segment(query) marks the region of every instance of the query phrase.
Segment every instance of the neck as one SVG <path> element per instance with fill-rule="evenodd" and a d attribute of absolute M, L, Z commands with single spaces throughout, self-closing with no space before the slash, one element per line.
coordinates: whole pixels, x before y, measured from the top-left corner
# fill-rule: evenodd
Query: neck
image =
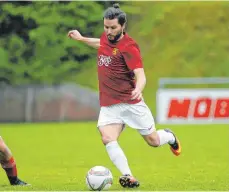
<path fill-rule="evenodd" d="M 124 36 L 123 32 L 120 37 L 117 41 L 120 41 Z"/>

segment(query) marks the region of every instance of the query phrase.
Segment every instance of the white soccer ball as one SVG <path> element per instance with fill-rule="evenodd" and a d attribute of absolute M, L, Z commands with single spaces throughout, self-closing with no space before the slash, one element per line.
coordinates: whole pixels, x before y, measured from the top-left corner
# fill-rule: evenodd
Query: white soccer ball
<path fill-rule="evenodd" d="M 108 190 L 111 186 L 113 182 L 113 177 L 111 172 L 108 168 L 101 166 L 94 166 L 96 167 L 92 167 L 88 172 L 86 176 L 86 183 L 89 190 L 93 190 L 97 191 Z"/>

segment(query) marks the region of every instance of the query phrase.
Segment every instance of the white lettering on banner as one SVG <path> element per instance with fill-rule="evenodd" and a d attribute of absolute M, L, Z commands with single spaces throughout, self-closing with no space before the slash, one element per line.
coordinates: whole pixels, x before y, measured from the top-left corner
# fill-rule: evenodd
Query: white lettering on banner
<path fill-rule="evenodd" d="M 214 90 L 208 89 L 203 90 L 181 89 L 177 90 L 177 89 L 171 90 L 173 89 L 164 89 L 158 91 L 157 96 L 157 115 L 158 123 L 199 123 L 197 122 L 204 123 L 229 123 L 229 89 L 212 89 Z"/>

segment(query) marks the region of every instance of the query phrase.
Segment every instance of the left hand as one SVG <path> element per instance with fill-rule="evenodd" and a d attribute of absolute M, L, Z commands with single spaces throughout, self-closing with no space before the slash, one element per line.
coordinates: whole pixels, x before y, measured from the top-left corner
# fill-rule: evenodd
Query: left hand
<path fill-rule="evenodd" d="M 75 40 L 81 41 L 83 38 L 83 37 L 78 30 L 72 30 L 68 32 L 68 37 L 69 37 Z"/>
<path fill-rule="evenodd" d="M 138 99 L 139 101 L 142 97 L 142 94 L 140 89 L 136 88 L 132 91 L 132 95 L 131 100 Z"/>

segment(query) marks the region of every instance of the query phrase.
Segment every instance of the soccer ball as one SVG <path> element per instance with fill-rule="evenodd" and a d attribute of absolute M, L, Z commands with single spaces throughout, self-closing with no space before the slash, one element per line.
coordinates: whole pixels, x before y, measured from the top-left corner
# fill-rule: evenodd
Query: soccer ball
<path fill-rule="evenodd" d="M 87 173 L 86 178 L 86 182 L 87 186 L 89 189 L 90 190 L 98 191 L 107 190 L 110 188 L 113 182 L 113 177 L 111 172 L 108 168 L 101 166 L 94 166 L 96 167 L 92 167 Z"/>

